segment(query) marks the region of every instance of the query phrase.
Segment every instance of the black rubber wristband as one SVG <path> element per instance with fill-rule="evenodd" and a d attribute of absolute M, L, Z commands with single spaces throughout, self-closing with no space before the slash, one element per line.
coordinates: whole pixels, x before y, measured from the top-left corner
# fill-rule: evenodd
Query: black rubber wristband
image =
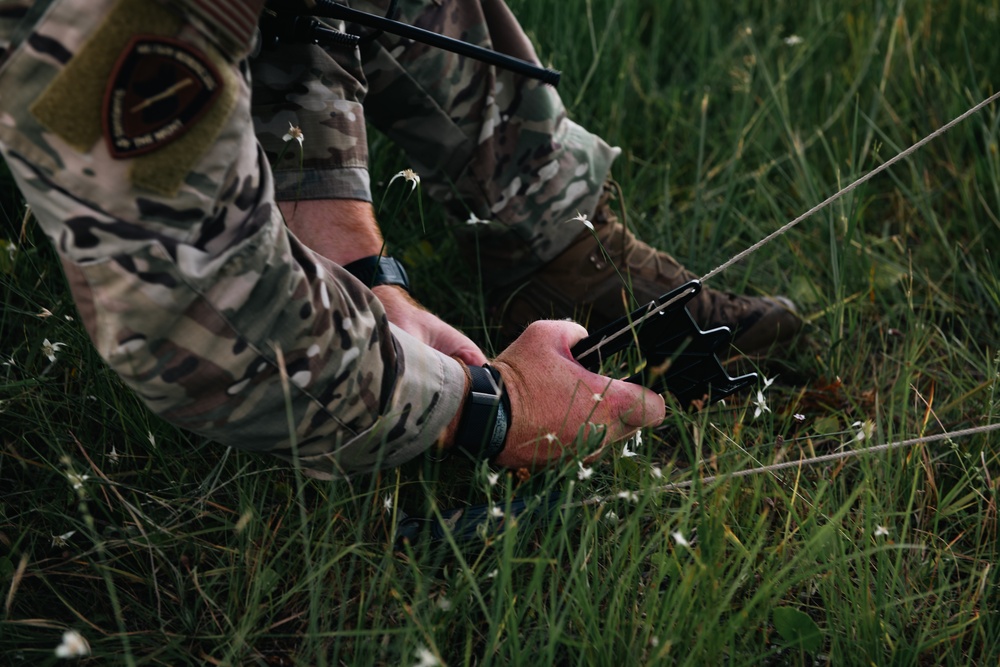
<path fill-rule="evenodd" d="M 402 264 L 397 260 L 391 257 L 377 255 L 361 258 L 342 267 L 370 288 L 381 285 L 398 285 L 409 291 L 410 287 L 407 274 Z"/>
<path fill-rule="evenodd" d="M 510 403 L 499 372 L 486 364 L 484 367 L 468 366 L 471 377 L 471 385 L 456 432 L 455 443 L 477 458 L 484 459 L 492 459 L 503 450 L 511 421 L 510 410 Z"/>

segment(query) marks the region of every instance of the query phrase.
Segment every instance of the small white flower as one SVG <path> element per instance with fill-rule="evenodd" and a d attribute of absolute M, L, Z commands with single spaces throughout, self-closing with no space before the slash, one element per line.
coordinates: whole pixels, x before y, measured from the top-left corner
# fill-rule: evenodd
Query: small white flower
<path fill-rule="evenodd" d="M 591 231 L 595 230 L 593 223 L 588 219 L 587 215 L 578 212 L 577 216 L 570 219 L 570 221 L 576 221 L 580 222 Z"/>
<path fill-rule="evenodd" d="M 52 547 L 63 547 L 67 546 L 69 540 L 76 532 L 74 529 L 73 531 L 69 531 L 61 535 L 52 535 Z"/>
<path fill-rule="evenodd" d="M 13 367 L 16 366 L 15 359 L 14 361 L 13 357 L 9 357 L 8 360 L 1 363 L 0 364 L 1 365 L 9 367 Z"/>
<path fill-rule="evenodd" d="M 446 612 L 451 610 L 453 606 L 451 601 L 445 597 L 441 597 L 437 599 L 436 604 L 439 609 Z"/>
<path fill-rule="evenodd" d="M 156 449 L 156 441 L 154 436 L 152 432 L 148 432 L 148 440 L 150 444 L 153 449 Z"/>
<path fill-rule="evenodd" d="M 393 182 L 398 178 L 402 178 L 411 184 L 411 192 L 420 184 L 420 177 L 413 169 L 404 169 L 393 176 L 387 187 L 392 185 Z"/>
<path fill-rule="evenodd" d="M 652 476 L 656 479 L 661 479 L 663 475 L 661 467 L 655 466 L 651 466 L 651 472 Z"/>
<path fill-rule="evenodd" d="M 5 244 L 9 259 L 12 263 L 14 261 L 17 251 L 17 246 L 14 242 L 6 241 L 0 241 L 0 243 Z"/>
<path fill-rule="evenodd" d="M 43 340 L 42 347 L 42 353 L 48 358 L 50 362 L 56 362 L 56 355 L 62 348 L 66 346 L 64 343 L 58 342 L 52 343 L 47 338 Z"/>
<path fill-rule="evenodd" d="M 579 469 L 577 475 L 578 479 L 582 481 L 588 479 L 592 476 L 593 472 L 593 468 L 589 467 L 585 467 L 582 462 L 578 462 Z"/>
<path fill-rule="evenodd" d="M 490 473 L 486 476 L 490 487 L 495 486 L 498 482 L 500 477 L 500 473 L 496 472 L 494 473 Z"/>
<path fill-rule="evenodd" d="M 803 43 L 804 42 L 803 38 L 797 35 L 793 34 L 784 39 L 784 43 L 788 46 L 795 46 Z"/>
<path fill-rule="evenodd" d="M 658 637 L 654 636 L 652 636 L 649 641 L 650 646 L 654 648 L 659 646 L 659 641 Z"/>
<path fill-rule="evenodd" d="M 490 509 L 489 513 L 491 517 L 496 518 L 502 518 L 504 515 L 503 509 L 496 505 L 493 505 Z"/>
<path fill-rule="evenodd" d="M 301 148 L 304 142 L 304 134 L 300 128 L 289 123 L 289 130 L 282 138 L 285 143 L 292 140 L 297 140 Z"/>
<path fill-rule="evenodd" d="M 592 398 L 594 402 L 598 402 L 602 401 L 604 397 L 603 395 L 598 393 L 593 393 Z"/>
<path fill-rule="evenodd" d="M 618 492 L 617 497 L 631 502 L 638 502 L 639 498 L 638 494 L 634 491 L 626 490 Z"/>
<path fill-rule="evenodd" d="M 755 419 L 765 412 L 770 412 L 770 410 L 766 403 L 766 399 L 762 390 L 757 390 L 756 399 L 754 402 L 755 410 L 753 417 Z"/>
<path fill-rule="evenodd" d="M 495 569 L 490 572 L 485 576 L 489 579 L 495 579 L 498 575 L 498 569 Z"/>
<path fill-rule="evenodd" d="M 61 644 L 55 648 L 55 656 L 61 658 L 73 658 L 86 656 L 90 654 L 90 648 L 88 643 L 84 637 L 78 632 L 74 630 L 68 630 L 63 633 Z"/>
<path fill-rule="evenodd" d="M 555 442 L 557 440 L 557 436 L 553 433 L 549 433 L 545 434 L 544 439 L 551 443 Z"/>
<path fill-rule="evenodd" d="M 629 449 L 628 446 L 633 443 L 631 439 L 625 441 L 625 444 L 622 448 L 622 457 L 627 459 L 634 456 L 638 456 L 633 449 Z"/>
<path fill-rule="evenodd" d="M 418 661 L 414 665 L 414 667 L 436 667 L 442 664 L 435 655 L 435 654 L 425 647 L 421 646 L 416 649 L 416 654 Z"/>
<path fill-rule="evenodd" d="M 120 457 L 116 450 L 114 444 L 108 456 L 110 461 L 113 465 L 117 465 L 119 463 Z"/>
<path fill-rule="evenodd" d="M 799 422 L 804 422 L 806 418 L 804 414 L 798 413 L 793 414 L 793 419 Z"/>
<path fill-rule="evenodd" d="M 680 531 L 676 531 L 672 533 L 672 537 L 677 544 L 684 547 L 690 547 L 690 543 Z"/>
<path fill-rule="evenodd" d="M 67 477 L 73 489 L 76 490 L 80 489 L 86 481 L 90 479 L 89 475 L 83 474 L 82 475 L 74 472 L 67 472 Z"/>
<path fill-rule="evenodd" d="M 861 421 L 857 421 L 852 424 L 852 427 L 859 429 L 855 436 L 855 440 L 860 442 L 871 437 L 874 430 L 874 423 L 870 420 L 866 420 L 862 423 Z"/>
<path fill-rule="evenodd" d="M 40 312 L 36 314 L 36 318 L 37 317 L 41 319 L 46 319 L 54 314 L 48 309 L 43 307 Z"/>
<path fill-rule="evenodd" d="M 392 511 L 393 503 L 393 499 L 392 495 L 387 493 L 384 498 L 383 502 L 384 512 L 388 513 Z"/>
<path fill-rule="evenodd" d="M 619 516 L 613 511 L 608 511 L 603 517 L 606 522 L 612 525 L 617 524 L 619 520 Z"/>
<path fill-rule="evenodd" d="M 890 534 L 887 528 L 881 525 L 878 525 L 875 530 L 873 534 L 874 537 L 887 536 Z"/>
<path fill-rule="evenodd" d="M 480 224 L 485 225 L 491 224 L 491 221 L 487 219 L 482 219 L 478 218 L 475 214 L 470 212 L 469 218 L 466 220 L 466 224 L 472 226 Z"/>

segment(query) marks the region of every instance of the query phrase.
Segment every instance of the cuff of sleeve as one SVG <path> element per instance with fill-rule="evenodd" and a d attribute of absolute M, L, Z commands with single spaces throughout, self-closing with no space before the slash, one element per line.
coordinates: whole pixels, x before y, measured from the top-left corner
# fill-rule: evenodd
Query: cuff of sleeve
<path fill-rule="evenodd" d="M 397 350 L 397 374 L 394 388 L 385 410 L 373 426 L 340 446 L 334 452 L 310 456 L 308 452 L 300 452 L 300 460 L 314 477 L 331 477 L 320 471 L 331 470 L 329 458 L 335 459 L 334 469 L 347 474 L 397 466 L 421 454 L 435 444 L 460 408 L 466 393 L 466 371 L 460 362 L 426 345 L 390 323 Z"/>
<path fill-rule="evenodd" d="M 275 200 L 282 201 L 332 199 L 350 199 L 371 202 L 370 176 L 367 169 L 360 167 L 345 167 L 333 169 L 283 169 L 273 173 L 275 188 Z"/>

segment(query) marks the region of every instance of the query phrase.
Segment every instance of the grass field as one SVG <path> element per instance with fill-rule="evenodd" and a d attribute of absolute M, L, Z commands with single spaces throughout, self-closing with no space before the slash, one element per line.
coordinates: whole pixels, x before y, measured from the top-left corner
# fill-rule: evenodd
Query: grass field
<path fill-rule="evenodd" d="M 471 466 L 453 456 L 343 482 L 317 482 L 274 460 L 230 450 L 177 430 L 151 415 L 100 361 L 82 330 L 53 252 L 4 178 L 0 206 L 0 664 L 51 665 L 65 628 L 81 632 L 93 653 L 80 664 L 400 665 L 534 665 L 725 664 L 950 665 L 999 663 L 997 503 L 1000 480 L 1000 434 L 982 434 L 740 479 L 725 476 L 750 467 L 1000 422 L 1000 109 L 995 104 L 712 280 L 713 287 L 791 296 L 808 321 L 805 337 L 761 372 L 778 378 L 765 392 L 768 409 L 755 418 L 754 396 L 743 395 L 696 414 L 674 412 L 662 428 L 645 433 L 635 456 L 608 455 L 585 480 L 576 463 L 524 480 Z M 670 250 L 700 276 L 997 90 L 1000 1 L 586 0 L 510 0 L 545 61 L 564 72 L 561 90 L 571 115 L 624 149 L 613 173 L 627 194 L 628 222 L 644 239 Z M 418 297 L 489 349 L 497 342 L 436 205 L 410 201 L 384 231 L 407 263 Z M 402 513 L 428 515 L 467 501 L 498 506 L 554 496 L 565 505 L 600 495 L 607 501 L 521 517 L 493 535 L 392 548 L 393 525 Z M 407 163 L 375 136 L 374 182 L 385 183 Z M 665 482 L 690 484 L 664 492 Z"/>

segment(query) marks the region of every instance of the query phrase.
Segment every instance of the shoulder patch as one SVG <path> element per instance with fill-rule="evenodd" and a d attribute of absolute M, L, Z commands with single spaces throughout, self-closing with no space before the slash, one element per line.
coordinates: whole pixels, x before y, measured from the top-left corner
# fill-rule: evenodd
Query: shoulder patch
<path fill-rule="evenodd" d="M 184 135 L 215 102 L 223 88 L 222 77 L 208 57 L 189 44 L 167 37 L 155 35 L 138 35 L 133 38 L 116 63 L 108 80 L 102 107 L 103 133 L 111 155 L 118 159 L 131 158 L 159 149 Z"/>

